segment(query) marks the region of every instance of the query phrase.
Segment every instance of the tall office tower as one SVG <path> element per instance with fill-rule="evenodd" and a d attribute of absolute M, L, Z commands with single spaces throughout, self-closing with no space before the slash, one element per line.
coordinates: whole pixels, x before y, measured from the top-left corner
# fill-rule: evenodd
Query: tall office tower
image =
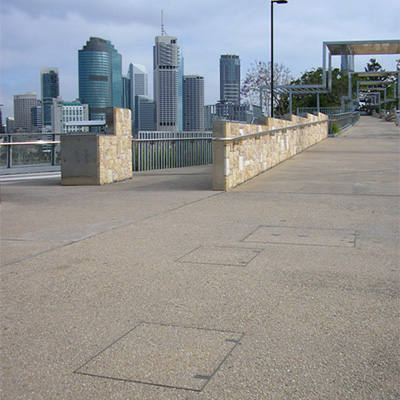
<path fill-rule="evenodd" d="M 184 76 L 183 83 L 183 122 L 183 131 L 203 131 L 204 129 L 204 77 L 195 75 Z"/>
<path fill-rule="evenodd" d="M 129 75 L 129 74 L 127 76 L 123 76 L 122 79 L 122 94 L 123 100 L 122 107 L 126 109 L 130 109 L 131 107 L 131 81 Z"/>
<path fill-rule="evenodd" d="M 84 47 L 78 51 L 79 87 L 79 98 L 82 103 L 89 105 L 89 116 L 90 120 L 105 120 L 105 107 L 122 107 L 123 101 L 122 74 L 121 63 L 122 65 L 122 58 L 110 41 L 95 37 L 91 37 Z"/>
<path fill-rule="evenodd" d="M 156 115 L 155 117 L 156 107 L 155 102 L 148 96 L 137 95 L 135 102 L 135 113 L 136 117 L 135 121 L 134 130 L 135 132 L 142 131 L 156 131 Z"/>
<path fill-rule="evenodd" d="M 41 68 L 40 72 L 41 80 L 41 88 L 42 110 L 42 127 L 44 128 L 51 125 L 51 110 L 53 98 L 57 98 L 59 95 L 59 73 L 57 68 L 53 68 Z"/>
<path fill-rule="evenodd" d="M 220 60 L 220 101 L 232 103 L 236 104 L 240 104 L 240 61 L 239 56 L 235 55 L 221 55 Z"/>
<path fill-rule="evenodd" d="M 111 54 L 112 68 L 111 78 L 112 80 L 112 106 L 114 107 L 123 108 L 123 97 L 122 74 L 122 57 L 108 39 L 106 42 Z"/>
<path fill-rule="evenodd" d="M 184 60 L 182 50 L 183 49 L 179 48 L 179 57 L 178 78 L 178 111 L 179 115 L 178 122 L 178 131 L 183 131 L 184 129 L 184 119 L 183 115 L 184 111 L 183 97 L 183 93 L 184 65 Z"/>
<path fill-rule="evenodd" d="M 132 126 L 135 126 L 136 114 L 136 96 L 148 96 L 148 74 L 145 67 L 143 65 L 135 64 L 129 64 L 128 78 L 130 79 L 130 101 L 131 99 L 130 107 L 132 114 Z"/>
<path fill-rule="evenodd" d="M 179 66 L 179 48 L 177 44 L 177 38 L 170 36 L 159 36 L 155 37 L 154 56 L 154 99 L 156 103 L 156 130 L 177 132 L 179 128 L 179 74 L 178 70 Z"/>
<path fill-rule="evenodd" d="M 28 132 L 32 132 L 32 108 L 37 106 L 37 97 L 36 93 L 31 92 L 21 95 L 14 95 L 14 124 L 15 129 L 22 129 Z"/>
<path fill-rule="evenodd" d="M 36 106 L 32 107 L 31 112 L 31 114 L 32 132 L 37 133 L 39 133 L 43 131 L 43 127 L 42 122 L 43 124 L 43 104 L 41 100 L 38 100 Z M 51 126 L 47 125 L 48 130 L 51 130 Z M 50 110 L 51 112 L 51 108 L 50 106 Z"/>
<path fill-rule="evenodd" d="M 1 107 L 0 110 L 0 133 L 5 133 L 6 129 L 5 131 L 5 125 L 3 125 L 2 112 Z"/>
<path fill-rule="evenodd" d="M 15 126 L 15 122 L 14 118 L 10 117 L 7 117 L 6 120 L 6 133 L 13 133 Z"/>
<path fill-rule="evenodd" d="M 341 71 L 346 72 L 354 72 L 354 55 L 341 55 Z"/>

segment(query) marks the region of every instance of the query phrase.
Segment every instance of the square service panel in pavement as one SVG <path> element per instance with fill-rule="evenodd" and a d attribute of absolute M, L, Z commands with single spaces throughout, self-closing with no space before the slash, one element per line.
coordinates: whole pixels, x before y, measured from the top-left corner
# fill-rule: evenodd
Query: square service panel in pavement
<path fill-rule="evenodd" d="M 104 378 L 196 391 L 201 391 L 221 366 L 227 357 L 237 345 L 243 337 L 242 333 L 147 323 L 141 323 L 75 371 L 76 373 Z"/>
<path fill-rule="evenodd" d="M 245 266 L 257 256 L 262 250 L 260 249 L 236 247 L 228 247 L 218 246 L 214 247 L 210 246 L 202 246 L 195 249 L 176 261 L 188 263 L 233 266 Z"/>
<path fill-rule="evenodd" d="M 340 247 L 355 247 L 356 237 L 356 232 L 343 229 L 329 229 L 292 227 L 272 226 L 261 226 L 243 240 L 244 242 L 265 243 L 287 244 L 298 245 L 306 245 Z"/>

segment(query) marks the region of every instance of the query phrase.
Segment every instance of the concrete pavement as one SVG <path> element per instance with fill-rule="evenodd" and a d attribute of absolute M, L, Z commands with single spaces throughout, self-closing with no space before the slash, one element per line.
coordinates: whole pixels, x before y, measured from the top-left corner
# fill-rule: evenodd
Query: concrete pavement
<path fill-rule="evenodd" d="M 1 315 L 2 375 L 1 398 L 7 399 L 395 399 L 399 398 L 399 193 L 399 128 L 388 122 L 364 116 L 358 125 L 336 138 L 328 139 L 230 192 L 212 192 L 211 166 L 138 173 L 129 181 L 98 187 L 62 187 L 56 179 L 47 179 L 1 185 Z"/>

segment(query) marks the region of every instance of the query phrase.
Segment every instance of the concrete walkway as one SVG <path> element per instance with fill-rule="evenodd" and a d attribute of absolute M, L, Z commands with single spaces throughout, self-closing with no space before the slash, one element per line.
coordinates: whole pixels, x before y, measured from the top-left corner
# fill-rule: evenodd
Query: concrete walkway
<path fill-rule="evenodd" d="M 282 399 L 383 400 L 399 398 L 399 197 L 400 191 L 399 160 L 400 129 L 388 122 L 364 116 L 358 125 L 337 138 L 329 139 L 228 193 L 211 191 L 211 166 L 134 174 L 133 180 L 100 187 L 63 187 L 53 178 L 2 184 L 1 193 L 1 338 L 1 399 L 208 399 L 219 400 Z"/>

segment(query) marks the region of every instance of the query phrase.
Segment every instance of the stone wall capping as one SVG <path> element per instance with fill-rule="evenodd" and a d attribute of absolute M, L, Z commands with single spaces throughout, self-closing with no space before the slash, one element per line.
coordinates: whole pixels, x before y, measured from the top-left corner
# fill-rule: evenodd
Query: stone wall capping
<path fill-rule="evenodd" d="M 271 135 L 280 132 L 288 132 L 286 131 L 313 125 L 322 124 L 328 121 L 328 116 L 326 120 L 320 120 L 304 123 L 294 125 L 290 126 L 281 127 L 263 131 L 232 137 L 213 137 L 213 141 L 220 141 L 225 142 L 236 141 L 246 139 L 252 137 L 260 137 L 263 135 Z M 325 115 L 324 113 L 320 115 Z"/>

